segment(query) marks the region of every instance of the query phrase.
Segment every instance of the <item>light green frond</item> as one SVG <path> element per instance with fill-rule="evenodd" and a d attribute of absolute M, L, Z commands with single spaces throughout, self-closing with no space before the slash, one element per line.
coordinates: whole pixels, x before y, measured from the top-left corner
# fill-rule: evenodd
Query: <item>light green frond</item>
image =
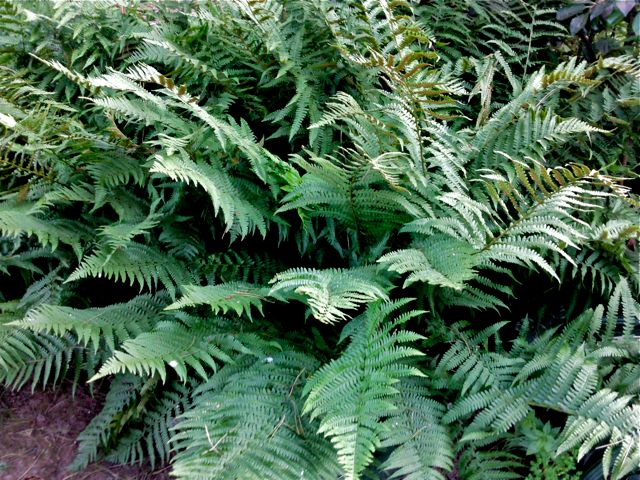
<path fill-rule="evenodd" d="M 126 340 L 150 329 L 160 319 L 159 315 L 163 305 L 162 298 L 143 295 L 125 303 L 116 304 L 100 308 L 78 309 L 64 306 L 43 304 L 29 311 L 24 319 L 11 324 L 36 332 L 47 332 L 63 337 L 70 331 L 76 336 L 78 342 L 86 346 L 91 343 L 95 352 L 99 349 L 104 341 L 109 350 L 113 352 L 119 344 Z"/>
<path fill-rule="evenodd" d="M 126 248 L 113 249 L 106 247 L 100 247 L 89 256 L 85 258 L 65 282 L 69 282 L 89 277 L 103 277 L 117 281 L 128 282 L 131 286 L 135 283 L 139 285 L 141 289 L 145 287 L 152 289 L 157 287 L 159 280 L 173 297 L 176 285 L 188 284 L 191 277 L 182 264 L 154 247 L 131 241 Z"/>
<path fill-rule="evenodd" d="M 333 269 L 319 270 L 300 268 L 291 269 L 276 275 L 271 281 L 272 286 L 269 295 L 282 294 L 293 292 L 304 296 L 315 318 L 324 323 L 334 323 L 350 318 L 346 310 L 355 310 L 361 305 L 380 299 L 387 299 L 388 283 L 385 279 L 377 275 L 375 267 L 362 267 L 355 269 Z"/>
<path fill-rule="evenodd" d="M 627 281 L 624 277 L 620 277 L 615 288 L 610 297 L 607 309 L 606 324 L 603 334 L 605 339 L 612 340 L 614 336 L 621 340 L 633 342 L 637 341 L 637 336 L 633 336 L 640 326 L 640 304 L 633 294 Z"/>
<path fill-rule="evenodd" d="M 49 245 L 55 250 L 61 242 L 71 246 L 78 253 L 80 249 L 80 235 L 77 229 L 72 229 L 70 224 L 57 220 L 47 220 L 37 215 L 44 213 L 44 205 L 27 202 L 18 203 L 10 201 L 0 203 L 0 234 L 12 237 L 19 237 L 20 235 L 35 236 L 44 247 Z"/>
<path fill-rule="evenodd" d="M 495 352 L 488 352 L 477 346 L 484 344 L 489 338 L 497 333 L 508 322 L 498 322 L 490 327 L 484 329 L 472 336 L 468 336 L 466 332 L 459 332 L 457 328 L 453 328 L 456 333 L 453 337 L 456 341 L 441 358 L 435 372 L 441 375 L 449 371 L 452 375 L 445 380 L 461 386 L 461 395 L 473 394 L 487 387 L 499 389 L 509 386 L 513 380 L 513 376 L 519 372 L 525 359 L 511 357 Z"/>
<path fill-rule="evenodd" d="M 422 312 L 414 311 L 389 320 L 388 316 L 408 302 L 407 301 L 391 303 L 377 303 L 369 307 L 364 315 L 352 321 L 345 329 L 350 339 L 350 343 L 341 355 L 318 370 L 307 383 L 304 390 L 306 397 L 304 412 L 320 422 L 319 433 L 329 437 L 338 455 L 346 479 L 357 479 L 373 458 L 373 454 L 381 445 L 389 425 L 381 421 L 395 411 L 399 393 L 394 385 L 404 377 L 420 375 L 419 371 L 406 363 L 409 358 L 423 354 L 417 350 L 404 344 L 420 340 L 421 336 L 410 331 L 393 329 Z"/>
<path fill-rule="evenodd" d="M 186 385 L 174 381 L 169 385 L 162 385 L 161 391 L 154 389 L 155 383 L 149 382 L 141 390 L 141 397 L 138 402 L 123 409 L 122 413 L 118 412 L 115 417 L 115 424 L 126 422 L 137 426 L 131 425 L 125 435 L 120 438 L 116 445 L 109 449 L 105 460 L 119 464 L 139 464 L 149 460 L 152 468 L 169 462 L 171 455 L 171 434 L 170 430 L 176 422 L 177 417 L 185 411 L 190 402 L 190 394 L 194 386 L 190 383 Z M 133 412 L 126 411 L 135 409 Z"/>
<path fill-rule="evenodd" d="M 404 288 L 418 281 L 436 286 L 445 287 L 457 290 L 465 289 L 465 282 L 475 278 L 473 250 L 467 242 L 442 235 L 435 235 L 430 237 L 430 241 L 423 244 L 421 249 L 415 248 L 395 251 L 384 255 L 377 261 L 387 267 L 387 269 L 401 274 L 410 273 L 403 284 Z"/>
<path fill-rule="evenodd" d="M 161 215 L 151 212 L 146 218 L 139 222 L 122 222 L 106 225 L 99 229 L 99 234 L 108 246 L 114 249 L 119 249 L 126 248 L 133 238 L 139 235 L 147 233 L 148 231 L 157 226 L 161 219 Z"/>
<path fill-rule="evenodd" d="M 575 447 L 579 447 L 579 457 L 583 456 L 602 442 L 606 442 L 603 464 L 603 474 L 619 480 L 627 473 L 640 466 L 640 461 L 638 421 L 640 412 L 632 403 L 632 398 L 606 389 L 597 390 L 598 376 L 597 366 L 585 356 L 584 346 L 572 353 L 566 348 L 561 348 L 539 376 L 534 376 L 517 386 L 505 389 L 490 389 L 469 395 L 458 402 L 444 417 L 444 422 L 451 422 L 477 412 L 465 432 L 463 440 L 472 441 L 489 437 L 494 433 L 504 432 L 523 419 L 531 412 L 531 407 L 541 407 L 567 414 L 567 422 L 558 440 L 557 455 Z"/>
<path fill-rule="evenodd" d="M 314 480 L 331 480 L 337 478 L 339 471 L 330 443 L 315 434 L 316 425 L 299 415 L 302 409 L 300 393 L 305 380 L 317 365 L 308 355 L 285 351 L 271 354 L 267 358 L 240 357 L 235 365 L 227 365 L 197 390 L 192 407 L 183 414 L 174 430 L 173 443 L 177 451 L 173 464 L 173 473 L 178 479 L 199 480 L 217 479 L 278 480 L 298 480 L 302 478 Z"/>
<path fill-rule="evenodd" d="M 18 389 L 30 382 L 33 391 L 40 383 L 43 388 L 49 385 L 57 383 L 69 372 L 82 365 L 75 364 L 74 360 L 79 359 L 75 340 L 70 334 L 61 337 L 44 333 L 36 334 L 29 331 L 0 323 L 0 382 L 14 389 Z"/>
<path fill-rule="evenodd" d="M 390 474 L 390 478 L 400 478 L 408 480 L 445 480 L 445 473 L 453 468 L 454 452 L 451 434 L 441 422 L 445 407 L 429 397 L 429 391 L 421 385 L 418 380 L 403 379 L 399 384 L 400 395 L 396 403 L 397 409 L 386 421 L 386 428 L 381 448 L 394 447 L 383 468 Z"/>
<path fill-rule="evenodd" d="M 239 316 L 245 314 L 251 319 L 251 307 L 255 308 L 262 314 L 262 303 L 266 298 L 269 293 L 269 289 L 264 287 L 243 282 L 229 282 L 224 284 L 203 286 L 189 285 L 182 286 L 181 289 L 183 296 L 177 301 L 170 305 L 167 309 L 172 310 L 203 304 L 207 304 L 211 307 L 214 314 L 221 312 L 226 313 L 232 310 Z"/>
<path fill-rule="evenodd" d="M 232 335 L 221 333 L 218 326 L 200 319 L 192 319 L 184 324 L 173 319 L 158 323 L 154 329 L 127 340 L 122 344 L 121 349 L 114 352 L 112 357 L 104 363 L 97 374 L 92 377 L 90 381 L 123 372 L 149 376 L 157 373 L 164 383 L 167 379 L 167 365 L 176 372 L 181 381 L 186 381 L 188 374 L 188 368 L 192 369 L 200 376 L 205 379 L 209 377 L 208 371 L 216 371 L 219 363 L 232 362 L 231 354 L 235 351 L 247 351 L 246 347 L 236 341 Z"/>
<path fill-rule="evenodd" d="M 178 180 L 188 184 L 192 183 L 201 187 L 210 195 L 214 208 L 214 213 L 222 211 L 227 230 L 237 229 L 240 236 L 244 237 L 257 229 L 262 235 L 266 235 L 267 221 L 263 212 L 245 198 L 225 171 L 213 164 L 195 161 L 189 158 L 186 152 L 182 149 L 171 153 L 167 151 L 156 154 L 151 171 L 165 175 L 174 180 Z"/>
<path fill-rule="evenodd" d="M 117 423 L 116 419 L 137 397 L 143 385 L 142 378 L 132 375 L 118 375 L 112 381 L 103 406 L 100 412 L 94 416 L 78 437 L 78 451 L 69 469 L 80 470 L 97 459 L 100 448 L 107 445 L 111 440 Z"/>

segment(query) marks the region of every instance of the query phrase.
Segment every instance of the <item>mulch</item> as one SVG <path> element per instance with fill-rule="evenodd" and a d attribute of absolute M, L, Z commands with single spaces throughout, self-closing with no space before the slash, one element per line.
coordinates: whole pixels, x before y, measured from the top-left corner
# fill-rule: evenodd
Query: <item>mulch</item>
<path fill-rule="evenodd" d="M 73 472 L 67 469 L 75 457 L 77 446 L 76 437 L 100 409 L 100 399 L 91 396 L 88 391 L 79 387 L 73 398 L 70 386 L 66 385 L 54 390 L 36 391 L 32 393 L 28 388 L 17 392 L 0 389 L 0 480 L 169 480 L 168 468 L 153 471 L 143 466 L 118 466 L 103 462 L 93 464 L 83 471 Z"/>

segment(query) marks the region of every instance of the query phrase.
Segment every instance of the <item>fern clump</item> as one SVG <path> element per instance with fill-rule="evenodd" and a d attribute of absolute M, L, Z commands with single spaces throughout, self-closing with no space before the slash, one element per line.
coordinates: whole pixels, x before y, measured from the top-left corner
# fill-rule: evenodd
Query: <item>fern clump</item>
<path fill-rule="evenodd" d="M 606 1 L 590 7 L 559 2 L 394 2 L 367 0 L 322 0 L 70 2 L 0 0 L 0 380 L 5 388 L 52 388 L 67 380 L 105 394 L 103 406 L 79 436 L 75 470 L 95 461 L 164 464 L 179 479 L 413 479 L 417 480 L 575 478 L 625 479 L 640 469 L 640 303 L 638 188 L 639 6 Z M 594 33 L 606 23 L 608 49 Z"/>

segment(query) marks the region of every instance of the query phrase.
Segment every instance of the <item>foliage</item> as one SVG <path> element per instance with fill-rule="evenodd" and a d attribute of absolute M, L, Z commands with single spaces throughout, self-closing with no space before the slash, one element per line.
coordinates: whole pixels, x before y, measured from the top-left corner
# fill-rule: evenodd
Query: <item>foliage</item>
<path fill-rule="evenodd" d="M 106 392 L 104 405 L 81 434 L 74 469 L 100 459 L 170 465 L 173 476 L 183 479 L 443 479 L 579 478 L 579 474 L 622 480 L 640 468 L 640 348 L 638 181 L 640 70 L 636 2 L 422 1 L 330 0 L 36 1 L 0 0 L 0 380 L 8 388 L 46 388 L 67 380 Z"/>

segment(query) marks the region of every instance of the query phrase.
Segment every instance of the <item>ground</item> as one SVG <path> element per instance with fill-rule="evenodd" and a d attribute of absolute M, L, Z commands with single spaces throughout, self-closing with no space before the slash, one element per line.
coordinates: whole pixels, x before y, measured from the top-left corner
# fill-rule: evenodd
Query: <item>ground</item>
<path fill-rule="evenodd" d="M 100 408 L 100 400 L 89 395 L 88 391 L 79 389 L 73 399 L 69 385 L 56 390 L 38 391 L 33 393 L 28 389 L 18 392 L 13 392 L 0 390 L 0 480 L 168 480 L 167 468 L 155 471 L 139 467 L 121 467 L 102 462 L 92 465 L 82 472 L 71 472 L 67 468 L 74 458 L 77 445 L 75 441 L 78 434 Z"/>

